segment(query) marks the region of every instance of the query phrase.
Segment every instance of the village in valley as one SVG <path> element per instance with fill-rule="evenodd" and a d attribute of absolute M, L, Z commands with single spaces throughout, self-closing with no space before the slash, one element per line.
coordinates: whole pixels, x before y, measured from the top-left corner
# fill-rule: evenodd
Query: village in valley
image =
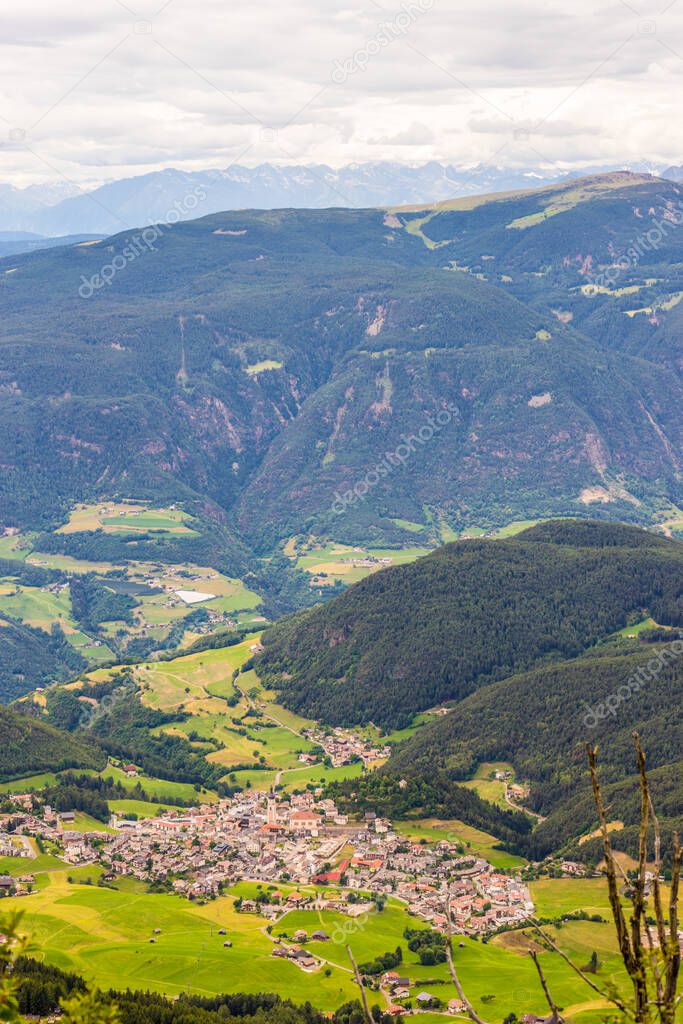
<path fill-rule="evenodd" d="M 346 916 L 350 929 L 364 925 L 370 913 L 391 896 L 420 921 L 415 925 L 446 935 L 448 907 L 455 935 L 483 936 L 509 926 L 520 926 L 535 909 L 527 885 L 514 875 L 499 871 L 480 857 L 464 852 L 461 843 L 446 838 L 433 846 L 409 841 L 395 832 L 390 821 L 368 811 L 361 822 L 352 822 L 320 791 L 291 794 L 244 792 L 210 805 L 168 811 L 135 822 L 112 815 L 108 831 L 77 832 L 74 812 L 57 812 L 30 794 L 10 795 L 17 811 L 0 819 L 0 840 L 5 855 L 25 858 L 26 873 L 0 877 L 0 894 L 30 896 L 36 879 L 29 869 L 33 853 L 29 838 L 58 850 L 62 859 L 72 866 L 98 865 L 103 871 L 99 885 L 113 885 L 127 875 L 160 891 L 168 891 L 193 901 L 207 901 L 246 881 L 259 883 L 253 898 L 237 898 L 234 905 L 241 913 L 261 916 L 273 942 L 272 957 L 288 959 L 305 973 L 319 971 L 328 961 L 306 947 L 307 942 L 326 943 L 333 937 L 318 926 L 318 911 L 325 910 Z M 412 993 L 412 980 L 402 972 L 386 970 L 376 982 L 397 1014 L 406 1010 L 399 1002 L 416 995 L 417 1007 L 432 1008 L 432 996 Z M 291 936 L 283 930 L 292 911 L 311 911 L 311 929 L 297 928 Z M 452 999 L 446 1009 L 453 1014 L 463 1010 L 460 1000 Z M 226 936 L 224 946 L 230 947 L 234 939 Z"/>
<path fill-rule="evenodd" d="M 537 867 L 503 849 L 495 838 L 459 822 L 393 821 L 364 805 L 353 812 L 331 783 L 354 778 L 382 766 L 408 730 L 385 735 L 373 725 L 355 729 L 329 726 L 290 712 L 264 687 L 250 663 L 261 650 L 260 633 L 250 633 L 233 646 L 138 664 L 127 677 L 107 668 L 87 674 L 76 686 L 76 700 L 88 709 L 100 707 L 89 686 L 114 686 L 99 712 L 106 715 L 133 691 L 143 706 L 168 715 L 159 732 L 182 735 L 223 773 L 216 788 L 151 777 L 142 765 L 109 755 L 105 768 L 90 773 L 91 795 L 97 795 L 96 774 L 107 797 L 100 818 L 65 795 L 78 791 L 77 777 L 68 771 L 22 780 L 6 784 L 0 814 L 0 896 L 13 897 L 7 904 L 26 908 L 31 919 L 47 912 L 61 913 L 64 895 L 71 888 L 102 911 L 102 928 L 107 932 L 107 897 L 119 895 L 125 908 L 146 900 L 145 924 L 140 928 L 136 911 L 127 918 L 126 954 L 142 965 L 142 943 L 157 971 L 164 971 L 168 951 L 183 941 L 167 922 L 187 914 L 190 929 L 207 929 L 196 963 L 199 967 L 205 944 L 235 963 L 253 950 L 270 985 L 285 995 L 309 996 L 308 984 L 320 989 L 331 1008 L 340 1004 L 352 979 L 346 947 L 355 945 L 364 986 L 378 994 L 385 1013 L 398 1017 L 407 1013 L 463 1014 L 465 1008 L 446 977 L 445 946 L 449 932 L 462 955 L 516 937 L 539 910 L 532 892 Z M 506 762 L 481 764 L 471 784 L 500 805 L 524 811 L 529 788 Z M 411 729 L 451 713 L 452 707 L 440 704 L 416 717 Z M 33 713 L 40 716 L 59 688 L 35 691 Z M 562 877 L 585 876 L 586 866 L 569 862 L 553 865 Z"/>
<path fill-rule="evenodd" d="M 105 882 L 126 874 L 144 882 L 160 884 L 190 899 L 212 898 L 234 883 L 247 879 L 270 883 L 283 882 L 317 887 L 315 897 L 270 891 L 267 899 L 242 901 L 240 909 L 277 921 L 287 910 L 326 906 L 354 917 L 370 907 L 374 899 L 391 895 L 402 901 L 410 912 L 437 929 L 446 929 L 445 906 L 448 899 L 455 932 L 482 935 L 525 920 L 534 909 L 528 888 L 518 878 L 495 870 L 486 860 L 463 852 L 461 845 L 446 838 L 435 846 L 410 842 L 396 833 L 389 821 L 367 811 L 362 822 L 350 822 L 330 799 L 309 791 L 289 796 L 244 792 L 210 805 L 164 812 L 152 818 L 134 821 L 112 816 L 109 832 L 82 832 L 72 829 L 74 812 L 58 813 L 34 800 L 32 794 L 12 796 L 18 812 L 4 816 L 4 828 L 11 826 L 17 835 L 1 834 L 4 854 L 25 857 L 30 864 L 31 848 L 24 838 L 29 836 L 58 845 L 63 859 L 72 865 L 102 864 Z"/>

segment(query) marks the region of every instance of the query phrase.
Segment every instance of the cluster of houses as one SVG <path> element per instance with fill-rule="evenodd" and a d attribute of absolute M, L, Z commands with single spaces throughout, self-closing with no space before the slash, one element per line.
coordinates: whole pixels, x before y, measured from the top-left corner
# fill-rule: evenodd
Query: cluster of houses
<path fill-rule="evenodd" d="M 290 907 L 327 906 L 354 916 L 369 906 L 359 894 L 392 895 L 403 901 L 411 912 L 438 929 L 445 929 L 447 908 L 456 933 L 482 935 L 523 921 L 534 911 L 528 886 L 518 878 L 496 871 L 484 859 L 462 855 L 461 848 L 445 840 L 433 847 L 409 842 L 395 833 L 390 822 L 368 811 L 362 822 L 350 824 L 331 801 L 307 792 L 277 799 L 273 794 L 243 793 L 217 804 L 134 822 L 112 821 L 117 830 L 97 853 L 110 875 L 131 874 L 142 880 L 165 880 L 176 892 L 191 898 L 214 896 L 225 886 L 244 879 L 266 882 L 286 881 L 330 887 L 329 896 L 313 898 L 293 892 L 279 901 L 275 892 L 267 902 L 244 901 L 241 909 L 274 920 Z"/>
<path fill-rule="evenodd" d="M 345 765 L 355 762 L 362 762 L 367 767 L 372 767 L 389 756 L 390 748 L 386 745 L 379 745 L 350 730 L 339 728 L 324 732 L 318 728 L 303 731 L 304 736 L 322 748 L 326 756 L 334 767 Z M 300 760 L 315 760 L 312 755 L 302 754 Z"/>
<path fill-rule="evenodd" d="M 259 903 L 245 900 L 241 908 L 274 920 L 291 907 L 329 906 L 353 917 L 371 906 L 367 899 L 391 895 L 402 901 L 409 911 L 435 928 L 444 930 L 449 912 L 455 932 L 481 936 L 524 921 L 534 910 L 528 887 L 519 878 L 497 871 L 483 859 L 462 853 L 462 847 L 445 840 L 433 846 L 410 842 L 396 833 L 390 822 L 369 810 L 361 822 L 351 823 L 320 790 L 290 795 L 246 791 L 211 805 L 161 813 L 148 819 L 132 821 L 111 817 L 112 832 L 87 833 L 74 829 L 68 812 L 22 810 L 13 816 L 13 831 L 53 840 L 63 851 L 63 859 L 72 864 L 99 862 L 105 868 L 105 880 L 126 874 L 149 883 L 160 883 L 191 899 L 214 897 L 227 886 L 244 879 L 270 883 L 317 884 L 318 897 L 292 893 L 280 900 L 275 896 Z"/>
<path fill-rule="evenodd" d="M 294 944 L 289 944 L 277 939 L 272 952 L 272 957 L 286 959 L 292 962 L 302 970 L 308 972 L 318 970 L 322 963 L 321 959 L 315 956 L 308 950 L 304 948 L 299 944 L 311 940 L 320 942 L 329 941 L 329 936 L 323 931 L 317 930 L 309 937 L 306 932 L 298 931 L 293 936 Z"/>
<path fill-rule="evenodd" d="M 100 858 L 111 874 L 131 874 L 141 880 L 168 882 L 175 891 L 192 898 L 216 895 L 224 885 L 246 878 L 263 881 L 272 881 L 285 877 L 296 882 L 308 882 L 335 858 L 353 830 L 331 800 L 317 800 L 309 793 L 277 801 L 270 795 L 244 793 L 230 799 L 180 812 L 167 812 L 156 817 L 136 822 L 112 819 L 115 832 L 100 852 Z"/>
<path fill-rule="evenodd" d="M 381 988 L 388 994 L 390 1000 L 408 1000 L 411 996 L 412 981 L 407 977 L 401 976 L 396 971 L 386 971 L 380 979 Z M 423 1010 L 429 1010 L 441 1005 L 440 1001 L 428 992 L 421 991 L 414 997 L 416 1006 Z M 447 1011 L 451 1014 L 461 1014 L 466 1012 L 466 1005 L 460 998 L 451 998 L 447 1004 Z M 393 1016 L 398 1016 L 406 1012 L 405 1006 L 390 1001 L 388 1011 Z"/>
<path fill-rule="evenodd" d="M 31 848 L 18 841 L 16 837 L 4 831 L 0 830 L 0 856 L 5 857 L 31 857 Z"/>

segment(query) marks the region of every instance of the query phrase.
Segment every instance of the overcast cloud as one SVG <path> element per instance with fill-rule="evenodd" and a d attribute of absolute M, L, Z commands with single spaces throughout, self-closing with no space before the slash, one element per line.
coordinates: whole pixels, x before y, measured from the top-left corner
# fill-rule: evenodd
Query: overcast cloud
<path fill-rule="evenodd" d="M 480 162 L 515 166 L 649 161 L 666 164 L 683 162 L 683 120 L 679 115 L 683 74 L 683 0 L 549 1 L 381 0 L 265 0 L 252 4 L 226 4 L 224 0 L 155 0 L 98 0 L 97 4 L 73 1 L 26 0 L 16 12 L 0 17 L 0 180 L 22 185 L 63 177 L 84 184 L 172 166 L 194 169 L 265 162 L 315 162 L 336 165 L 372 160 L 396 160 L 417 163 L 433 159 L 464 165 Z"/>

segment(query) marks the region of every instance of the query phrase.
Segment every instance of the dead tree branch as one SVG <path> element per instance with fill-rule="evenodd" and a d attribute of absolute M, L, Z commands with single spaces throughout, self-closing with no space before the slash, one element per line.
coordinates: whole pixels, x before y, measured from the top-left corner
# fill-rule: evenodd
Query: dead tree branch
<path fill-rule="evenodd" d="M 347 943 L 346 950 L 353 969 L 355 980 L 360 992 L 362 1006 L 366 1024 L 375 1024 L 368 1008 L 367 999 L 365 988 L 353 954 L 349 945 Z"/>

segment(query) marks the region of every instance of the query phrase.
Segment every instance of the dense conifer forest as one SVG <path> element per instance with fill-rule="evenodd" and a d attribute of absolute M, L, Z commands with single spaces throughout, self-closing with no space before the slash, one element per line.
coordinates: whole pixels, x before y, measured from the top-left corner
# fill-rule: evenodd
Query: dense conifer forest
<path fill-rule="evenodd" d="M 463 541 L 447 545 L 414 563 L 371 575 L 327 604 L 277 623 L 264 634 L 265 653 L 258 659 L 258 671 L 292 708 L 336 724 L 373 722 L 388 729 L 407 726 L 417 712 L 447 701 L 460 700 L 476 689 L 532 667 L 576 657 L 647 609 L 659 624 L 675 626 L 683 624 L 683 545 L 633 528 L 586 522 L 543 524 L 507 541 Z"/>

